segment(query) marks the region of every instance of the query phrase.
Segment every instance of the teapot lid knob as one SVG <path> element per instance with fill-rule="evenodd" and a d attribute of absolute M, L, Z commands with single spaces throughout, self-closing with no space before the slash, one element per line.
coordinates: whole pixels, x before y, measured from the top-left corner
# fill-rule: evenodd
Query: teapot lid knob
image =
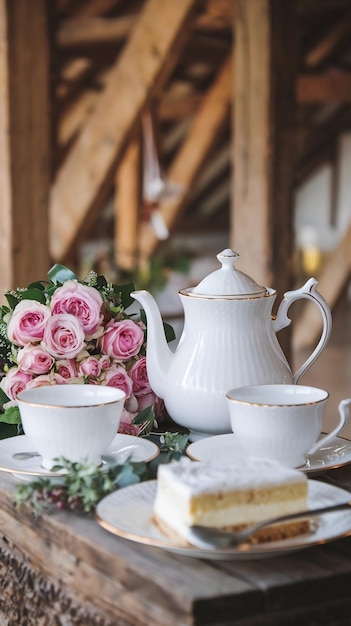
<path fill-rule="evenodd" d="M 232 269 L 233 267 L 233 263 L 235 263 L 239 257 L 239 254 L 234 251 L 230 249 L 226 249 L 221 252 L 217 254 L 217 258 L 222 265 L 223 268 L 228 268 Z"/>
<path fill-rule="evenodd" d="M 234 265 L 239 257 L 238 253 L 230 249 L 225 249 L 216 256 L 223 267 L 211 273 L 199 283 L 196 287 L 191 290 L 189 295 L 220 297 L 221 296 L 234 296 L 253 295 L 265 295 L 267 291 L 265 287 L 260 286 L 250 277 L 246 274 L 238 270 Z"/>

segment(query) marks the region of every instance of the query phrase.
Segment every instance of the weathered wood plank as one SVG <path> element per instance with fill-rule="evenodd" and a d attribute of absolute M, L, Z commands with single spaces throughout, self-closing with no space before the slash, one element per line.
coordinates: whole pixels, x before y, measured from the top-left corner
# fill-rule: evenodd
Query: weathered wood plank
<path fill-rule="evenodd" d="M 111 177 L 131 133 L 134 125 L 152 91 L 164 81 L 176 62 L 178 52 L 188 33 L 187 26 L 198 0 L 149 0 L 140 16 L 137 24 L 114 68 L 104 91 L 91 118 L 62 166 L 58 172 L 52 188 L 50 207 L 50 248 L 54 260 L 63 260 L 74 246 L 75 242 L 83 233 L 83 226 L 88 227 L 95 214 L 101 200 L 105 196 L 107 184 L 111 182 Z"/>
<path fill-rule="evenodd" d="M 232 65 L 230 57 L 224 63 L 214 83 L 208 91 L 194 119 L 188 136 L 179 150 L 167 173 L 167 180 L 179 185 L 185 189 L 178 197 L 161 201 L 158 208 L 169 231 L 180 217 L 185 206 L 186 201 L 191 192 L 193 183 L 198 175 L 207 156 L 217 137 L 219 131 L 225 122 L 229 114 L 232 71 Z M 151 224 L 143 224 L 140 231 L 139 250 L 141 262 L 147 261 L 158 245 L 158 240 Z"/>
<path fill-rule="evenodd" d="M 10 474 L 0 473 L 0 579 L 1 583 L 0 620 L 12 616 L 13 622 L 30 626 L 50 626 L 54 623 L 63 623 L 75 626 L 147 626 L 186 626 L 192 624 L 200 626 L 272 626 L 306 624 L 330 625 L 346 626 L 351 604 L 349 589 L 351 570 L 351 538 L 277 558 L 239 561 L 209 561 L 183 557 L 116 537 L 102 529 L 94 520 L 62 512 L 48 516 L 34 518 L 27 506 L 16 510 L 12 498 L 15 480 Z M 350 469 L 332 470 L 347 487 L 350 482 Z"/>
<path fill-rule="evenodd" d="M 0 237 L 2 256 L 2 269 L 0 279 L 0 294 L 10 287 L 23 286 L 35 279 L 44 278 L 49 267 L 47 206 L 49 197 L 51 133 L 50 125 L 49 36 L 49 8 L 46 0 L 15 0 L 8 2 L 1 0 L 0 5 L 1 16 L 0 23 L 0 86 L 2 98 L 0 125 L 0 166 L 1 174 Z"/>
<path fill-rule="evenodd" d="M 17 546 L 28 566 L 39 572 L 48 589 L 50 585 L 64 596 L 66 591 L 87 611 L 94 607 L 95 611 L 108 622 L 146 626 L 152 623 L 158 626 L 182 626 L 193 623 L 218 623 L 224 619 L 228 610 L 233 610 L 235 606 L 238 613 L 247 611 L 244 599 L 250 597 L 249 613 L 263 610 L 263 596 L 255 586 L 242 580 L 233 572 L 229 575 L 210 562 L 182 557 L 117 538 L 103 530 L 94 520 L 63 513 L 34 518 L 27 507 L 16 510 L 12 501 L 13 479 L 10 475 L 0 474 L 0 522 L 3 540 L 0 547 Z M 194 621 L 194 614 L 198 615 L 198 622 Z"/>

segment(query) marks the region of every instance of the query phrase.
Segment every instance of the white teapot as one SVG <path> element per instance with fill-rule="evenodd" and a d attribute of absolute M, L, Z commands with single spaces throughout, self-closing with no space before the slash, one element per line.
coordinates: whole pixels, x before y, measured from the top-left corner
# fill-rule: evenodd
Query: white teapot
<path fill-rule="evenodd" d="M 153 391 L 164 401 L 168 414 L 178 424 L 190 430 L 190 440 L 194 441 L 202 437 L 231 432 L 230 418 L 225 393 L 232 388 L 255 384 L 280 383 L 296 383 L 317 358 L 329 339 L 332 323 L 330 310 L 326 302 L 316 289 L 318 282 L 312 277 L 302 288 L 285 293 L 275 318 L 270 314 L 277 294 L 274 289 L 259 286 L 252 278 L 235 268 L 234 264 L 239 255 L 228 248 L 217 255 L 222 267 L 210 274 L 194 288 L 183 289 L 179 292 L 184 310 L 184 323 L 183 332 L 175 352 L 171 351 L 165 339 L 162 320 L 157 304 L 151 294 L 144 290 L 136 291 L 131 294 L 145 310 L 147 321 L 147 348 L 146 357 L 148 377 Z M 302 298 L 312 300 L 319 306 L 323 319 L 323 331 L 315 350 L 297 372 L 293 375 L 275 334 L 291 322 L 287 312 L 292 302 Z"/>

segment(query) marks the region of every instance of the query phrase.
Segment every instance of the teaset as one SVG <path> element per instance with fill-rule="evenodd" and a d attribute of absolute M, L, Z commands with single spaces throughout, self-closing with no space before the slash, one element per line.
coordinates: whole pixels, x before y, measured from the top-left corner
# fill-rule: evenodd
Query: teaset
<path fill-rule="evenodd" d="M 153 296 L 145 290 L 135 291 L 131 294 L 144 308 L 147 320 L 147 340 L 146 359 L 149 382 L 154 392 L 164 401 L 167 412 L 175 423 L 188 429 L 191 443 L 216 435 L 233 432 L 241 446 L 251 455 L 268 456 L 293 467 L 304 465 L 307 454 L 312 454 L 325 445 L 346 426 L 350 418 L 351 399 L 345 399 L 339 405 L 339 420 L 332 432 L 321 438 L 323 415 L 329 392 L 325 390 L 298 384 L 304 374 L 320 355 L 330 337 L 332 322 L 329 306 L 317 289 L 318 282 L 312 277 L 300 288 L 285 293 L 276 315 L 272 317 L 272 308 L 277 294 L 275 289 L 258 285 L 254 280 L 235 266 L 239 254 L 227 248 L 217 255 L 221 267 L 208 275 L 195 288 L 183 288 L 179 293 L 184 310 L 184 328 L 176 349 L 173 353 L 166 341 L 160 312 Z M 86 455 L 94 462 L 99 459 L 117 431 L 126 394 L 106 387 L 67 385 L 59 386 L 29 389 L 19 394 L 18 401 L 24 430 L 43 457 L 45 467 L 50 467 L 55 457 L 63 455 L 75 461 Z M 292 303 L 301 299 L 310 300 L 318 306 L 322 318 L 323 328 L 318 345 L 294 375 L 277 339 L 277 332 L 290 324 L 288 311 Z M 107 426 L 101 429 L 101 419 L 105 420 Z M 78 419 L 86 422 L 84 429 Z M 74 422 L 78 424 L 76 430 L 72 431 Z M 46 417 L 50 413 L 52 425 Z"/>
<path fill-rule="evenodd" d="M 277 294 L 275 289 L 258 285 L 255 280 L 235 267 L 239 254 L 228 248 L 217 255 L 221 267 L 208 275 L 196 287 L 182 289 L 179 293 L 184 310 L 184 328 L 176 350 L 172 352 L 165 339 L 161 315 L 155 300 L 151 294 L 144 290 L 132 292 L 132 296 L 140 303 L 146 313 L 148 334 L 146 359 L 149 381 L 156 394 L 164 400 L 167 411 L 173 420 L 190 431 L 190 441 L 224 433 L 239 432 L 234 389 L 256 385 L 265 386 L 263 406 L 280 404 L 285 416 L 287 412 L 306 416 L 305 423 L 314 421 L 313 436 L 302 435 L 302 425 L 293 428 L 293 440 L 303 440 L 295 457 L 291 455 L 290 464 L 300 464 L 302 457 L 315 443 L 321 431 L 323 410 L 328 395 L 326 391 L 303 388 L 297 384 L 308 369 L 317 359 L 328 342 L 332 326 L 332 318 L 328 304 L 317 290 L 318 281 L 311 277 L 301 288 L 285 293 L 274 318 L 272 308 Z M 300 299 L 308 299 L 317 305 L 322 316 L 323 328 L 319 341 L 312 353 L 294 375 L 277 340 L 277 332 L 290 324 L 288 313 L 291 304 Z M 246 414 L 258 413 L 256 395 L 252 392 L 240 406 L 241 422 L 249 431 L 255 431 L 258 425 L 250 426 Z M 340 420 L 327 441 L 345 426 L 349 418 L 348 407 L 351 400 L 345 400 L 339 407 Z M 261 413 L 260 442 L 266 429 L 264 425 L 266 419 Z M 269 425 L 269 433 L 275 432 L 277 436 L 277 426 Z M 286 420 L 284 424 L 285 436 L 290 436 Z M 272 456 L 272 448 L 266 449 Z M 306 417 L 313 412 L 314 418 Z M 277 401 L 278 385 L 280 394 Z"/>

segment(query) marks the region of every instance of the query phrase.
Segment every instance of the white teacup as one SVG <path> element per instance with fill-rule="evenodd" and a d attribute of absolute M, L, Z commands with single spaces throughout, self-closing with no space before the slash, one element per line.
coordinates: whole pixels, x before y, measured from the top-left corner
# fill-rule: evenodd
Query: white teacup
<path fill-rule="evenodd" d="M 101 464 L 101 456 L 113 440 L 118 430 L 125 399 L 125 393 L 119 389 L 106 386 L 78 384 L 65 384 L 26 389 L 18 394 L 17 398 L 23 429 L 28 439 L 31 449 L 39 453 L 42 457 L 42 466 L 47 469 L 52 469 L 55 459 L 63 457 L 72 462 L 84 462 Z"/>
<path fill-rule="evenodd" d="M 226 395 L 230 410 L 231 427 L 239 442 L 247 453 L 253 456 L 268 457 L 290 467 L 298 467 L 306 464 L 306 455 L 314 453 L 324 446 L 346 426 L 350 418 L 350 414 L 347 407 L 351 405 L 351 399 L 346 399 L 339 403 L 339 418 L 337 426 L 329 434 L 319 438 L 322 430 L 324 409 L 329 395 L 327 391 L 315 387 L 289 384 L 263 384 L 232 389 Z"/>

